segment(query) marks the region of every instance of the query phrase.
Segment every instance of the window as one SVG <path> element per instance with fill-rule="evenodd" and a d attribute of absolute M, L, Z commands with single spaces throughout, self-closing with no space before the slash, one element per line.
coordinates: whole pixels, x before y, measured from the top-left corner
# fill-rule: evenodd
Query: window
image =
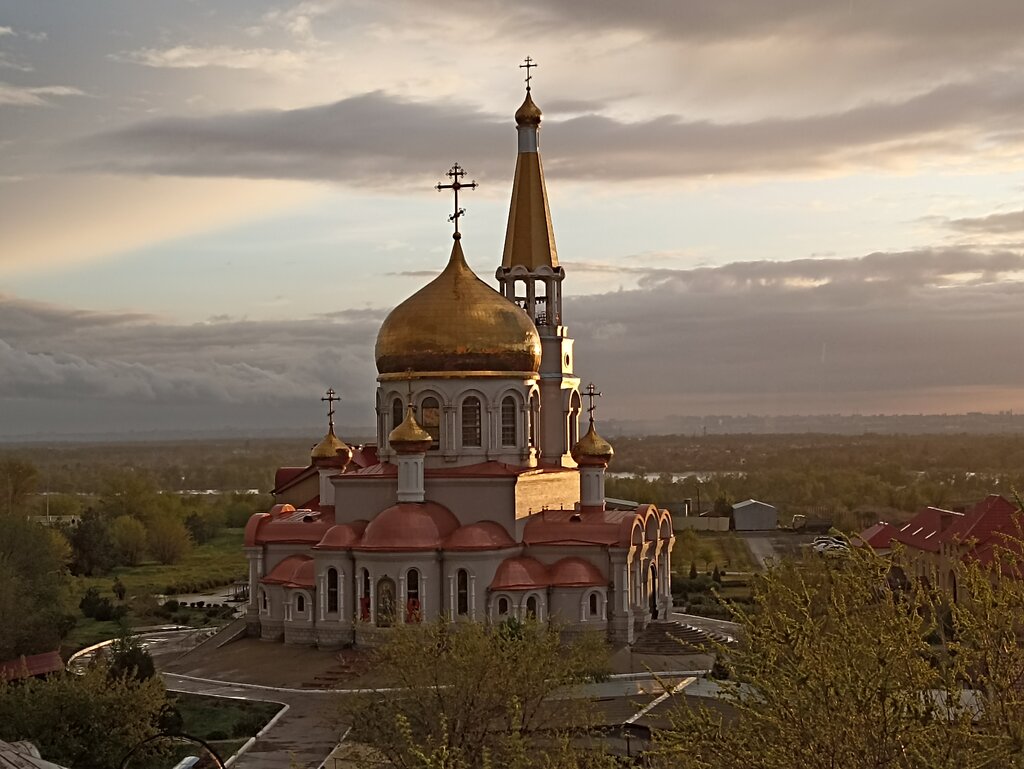
<path fill-rule="evenodd" d="M 338 573 L 336 569 L 332 567 L 327 572 L 327 612 L 337 612 L 339 609 L 339 598 Z"/>
<path fill-rule="evenodd" d="M 581 410 L 581 399 L 578 392 L 573 391 L 570 397 L 569 422 L 569 430 L 568 449 L 570 450 L 575 446 L 579 439 L 579 422 Z"/>
<path fill-rule="evenodd" d="M 507 396 L 502 400 L 501 411 L 501 440 L 503 446 L 518 446 L 517 416 L 517 410 L 516 399 L 512 396 Z"/>
<path fill-rule="evenodd" d="M 468 614 L 469 610 L 469 585 L 468 572 L 464 569 L 460 569 L 457 573 L 456 583 L 457 601 L 457 615 L 464 616 Z"/>
<path fill-rule="evenodd" d="M 537 612 L 538 604 L 536 596 L 531 596 L 527 599 L 526 606 L 526 617 L 532 619 L 537 619 Z"/>
<path fill-rule="evenodd" d="M 589 600 L 589 613 L 591 617 L 597 617 L 599 613 L 599 597 L 597 593 L 591 593 Z"/>
<path fill-rule="evenodd" d="M 262 607 L 263 612 L 268 612 L 268 598 L 265 592 L 261 591 Z"/>
<path fill-rule="evenodd" d="M 433 397 L 426 397 L 421 404 L 421 412 L 419 422 L 422 427 L 431 437 L 433 442 L 430 450 L 436 450 L 439 444 L 440 430 L 440 408 L 438 400 Z"/>
<path fill-rule="evenodd" d="M 392 403 L 392 413 L 391 418 L 392 420 L 391 429 L 398 427 L 404 420 L 404 414 L 405 408 L 402 400 L 396 397 Z"/>
<path fill-rule="evenodd" d="M 300 614 L 305 612 L 305 601 L 304 596 L 300 594 L 297 597 L 297 610 Z"/>
<path fill-rule="evenodd" d="M 462 404 L 462 446 L 477 447 L 481 446 L 482 441 L 481 418 L 481 407 L 480 400 L 474 396 L 465 398 Z"/>
<path fill-rule="evenodd" d="M 413 568 L 407 572 L 406 581 L 406 622 L 419 622 L 421 617 L 420 586 L 420 575 L 417 569 Z"/>
<path fill-rule="evenodd" d="M 509 600 L 505 597 L 499 597 L 497 606 L 499 615 L 507 615 L 509 611 Z"/>
<path fill-rule="evenodd" d="M 539 402 L 536 393 L 530 395 L 529 436 L 530 446 L 536 448 L 538 444 L 538 420 Z"/>
<path fill-rule="evenodd" d="M 369 621 L 370 617 L 370 607 L 371 603 L 370 594 L 370 576 L 367 569 L 363 568 L 361 574 L 362 575 L 359 614 L 361 621 Z"/>

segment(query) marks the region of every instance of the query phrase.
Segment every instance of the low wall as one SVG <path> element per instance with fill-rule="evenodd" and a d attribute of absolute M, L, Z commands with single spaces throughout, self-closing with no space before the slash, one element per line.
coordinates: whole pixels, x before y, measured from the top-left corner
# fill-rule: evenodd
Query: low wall
<path fill-rule="evenodd" d="M 672 521 L 674 529 L 677 531 L 685 530 L 706 531 L 728 531 L 730 520 L 728 517 L 694 517 L 673 517 Z"/>

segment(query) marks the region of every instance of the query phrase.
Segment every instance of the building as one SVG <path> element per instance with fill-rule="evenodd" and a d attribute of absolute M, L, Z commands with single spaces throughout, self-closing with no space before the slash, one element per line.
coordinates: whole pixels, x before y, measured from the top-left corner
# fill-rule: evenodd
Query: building
<path fill-rule="evenodd" d="M 778 528 L 778 510 L 770 504 L 751 499 L 747 500 L 732 505 L 730 527 L 737 531 L 759 531 L 774 530 Z"/>
<path fill-rule="evenodd" d="M 583 403 L 572 340 L 563 317 L 564 268 L 559 266 L 538 143 L 541 115 L 528 86 L 525 100 L 515 115 L 518 153 L 503 256 L 495 274 L 500 292 L 481 281 L 466 264 L 459 225 L 459 191 L 471 187 L 458 164 L 449 171 L 455 202 L 453 243 L 449 260 L 440 275 L 391 311 L 377 335 L 376 444 L 350 448 L 334 433 L 332 391 L 328 391 L 328 433 L 312 451 L 309 466 L 277 471 L 274 508 L 251 518 L 244 533 L 251 588 L 246 620 L 250 632 L 266 639 L 328 647 L 377 644 L 393 625 L 445 617 L 490 622 L 525 616 L 558 621 L 567 633 L 599 629 L 615 644 L 627 644 L 652 620 L 671 612 L 671 552 L 674 542 L 671 514 L 647 504 L 616 510 L 604 502 L 604 474 L 614 450 L 597 432 L 594 417 L 595 388 L 589 386 L 588 430 L 580 432 Z"/>

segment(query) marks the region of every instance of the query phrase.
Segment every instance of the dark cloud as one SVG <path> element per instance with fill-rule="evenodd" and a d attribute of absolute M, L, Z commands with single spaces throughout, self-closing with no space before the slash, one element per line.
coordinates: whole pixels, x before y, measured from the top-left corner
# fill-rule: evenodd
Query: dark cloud
<path fill-rule="evenodd" d="M 994 390 L 1024 394 L 1024 357 L 1019 355 L 1019 330 L 1024 322 L 1024 284 L 1013 279 L 1024 269 L 1024 251 L 945 248 L 874 254 L 855 259 L 804 259 L 787 262 L 749 262 L 689 269 L 567 265 L 565 318 L 576 341 L 580 375 L 601 383 L 610 417 L 650 419 L 661 413 L 701 413 L 708 402 L 729 403 L 731 411 L 850 412 L 868 403 L 879 412 L 901 410 L 928 394 L 928 408 L 940 401 L 949 410 L 995 410 L 979 393 Z M 44 407 L 85 429 L 145 429 L 175 417 L 165 428 L 198 429 L 212 424 L 255 431 L 284 424 L 284 415 L 301 415 L 315 426 L 319 393 L 330 384 L 344 395 L 340 419 L 350 425 L 371 426 L 374 385 L 373 342 L 385 309 L 362 308 L 304 320 L 173 325 L 138 316 L 105 316 L 6 299 L 0 301 L 0 371 L 0 408 L 5 414 L 32 415 L 39 432 L 59 429 Z M 637 289 L 572 297 L 572 275 L 594 268 L 625 273 L 640 282 Z M 15 418 L 0 431 L 21 432 Z M 72 418 L 67 415 L 69 401 L 78 407 Z"/>
<path fill-rule="evenodd" d="M 553 123 L 544 138 L 548 170 L 562 179 L 631 179 L 726 175 L 794 174 L 837 171 L 849 165 L 884 168 L 927 157 L 976 156 L 979 141 L 1017 125 L 1024 116 L 1024 83 L 1014 76 L 938 86 L 928 92 L 900 100 L 874 102 L 832 114 L 731 123 L 688 120 L 675 114 L 630 123 L 592 113 Z M 455 154 L 474 176 L 507 176 L 511 127 L 507 118 L 499 119 L 463 104 L 411 102 L 378 91 L 322 106 L 283 111 L 254 111 L 194 119 L 160 119 L 97 136 L 75 147 L 91 158 L 83 164 L 87 170 L 119 173 L 326 180 L 363 185 L 389 186 L 404 180 L 434 178 Z"/>
<path fill-rule="evenodd" d="M 974 218 L 963 218 L 950 220 L 947 224 L 950 228 L 960 232 L 972 234 L 990 234 L 995 235 L 1024 233 L 1024 210 L 1012 212 L 993 214 L 987 216 Z"/>

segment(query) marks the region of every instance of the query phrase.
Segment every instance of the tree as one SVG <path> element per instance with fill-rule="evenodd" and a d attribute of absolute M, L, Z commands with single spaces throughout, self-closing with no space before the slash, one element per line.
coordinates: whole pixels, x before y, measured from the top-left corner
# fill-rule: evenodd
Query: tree
<path fill-rule="evenodd" d="M 568 646 L 560 643 L 558 632 L 533 622 L 507 622 L 495 629 L 473 621 L 453 626 L 442 620 L 434 623 L 396 626 L 390 639 L 376 654 L 375 669 L 382 676 L 379 689 L 362 697 L 348 697 L 341 703 L 341 715 L 353 728 L 353 738 L 373 746 L 384 757 L 387 766 L 409 769 L 475 769 L 489 766 L 514 768 L 608 766 L 607 758 L 601 754 L 574 750 L 568 738 L 573 728 L 585 727 L 590 719 L 584 704 L 577 700 L 555 699 L 556 691 L 606 673 L 607 651 L 602 640 L 589 633 Z M 529 750 L 542 742 L 544 750 Z"/>
<path fill-rule="evenodd" d="M 689 572 L 689 578 L 694 581 L 698 576 L 698 572 L 696 564 L 694 561 L 691 561 Z"/>
<path fill-rule="evenodd" d="M 55 650 L 74 623 L 70 610 L 70 591 L 66 576 L 68 546 L 58 532 L 14 515 L 0 526 L 0 632 L 0 661 L 23 655 Z"/>
<path fill-rule="evenodd" d="M 170 564 L 177 563 L 191 550 L 192 544 L 191 536 L 183 523 L 177 518 L 169 514 L 162 514 L 153 518 L 149 524 L 148 540 L 150 553 L 162 564 Z"/>
<path fill-rule="evenodd" d="M 142 681 L 130 676 L 110 675 L 106 666 L 96 664 L 79 675 L 68 673 L 52 676 L 44 680 L 32 679 L 15 684 L 0 682 L 0 739 L 11 741 L 26 739 L 34 742 L 45 759 L 70 767 L 89 767 L 93 769 L 116 769 L 131 749 L 159 732 L 160 720 L 167 707 L 166 692 L 159 676 Z"/>
<path fill-rule="evenodd" d="M 123 515 L 114 519 L 110 525 L 110 534 L 117 556 L 118 562 L 123 565 L 134 566 L 140 564 L 145 554 L 148 539 L 145 525 L 137 519 L 127 515 Z"/>
<path fill-rule="evenodd" d="M 30 462 L 15 457 L 0 460 L 0 510 L 9 514 L 20 512 L 25 513 L 20 509 L 26 502 L 28 497 L 36 490 L 39 476 L 37 468 Z"/>
<path fill-rule="evenodd" d="M 119 636 L 111 644 L 108 656 L 108 675 L 115 677 L 132 677 L 140 681 L 144 681 L 151 678 L 155 675 L 155 666 L 151 655 L 141 643 L 137 635 L 133 634 L 128 626 L 123 624 Z"/>
<path fill-rule="evenodd" d="M 85 511 L 78 523 L 67 529 L 67 536 L 73 551 L 71 569 L 74 574 L 89 576 L 105 574 L 116 564 L 115 546 L 112 535 L 110 519 L 102 513 L 91 508 Z"/>
<path fill-rule="evenodd" d="M 722 769 L 739 766 L 767 769 L 856 767 L 878 769 L 924 767 L 983 769 L 1021 765 L 1024 742 L 1024 700 L 1019 685 L 1024 668 L 1024 652 L 1020 644 L 1024 612 L 1024 584 L 971 564 L 955 566 L 964 599 L 950 609 L 949 596 L 917 585 L 901 588 L 888 583 L 889 561 L 861 547 L 841 557 L 789 561 L 773 568 L 755 582 L 754 597 L 761 611 L 749 613 L 734 609 L 744 641 L 737 649 L 721 651 L 730 680 L 723 683 L 723 707 L 730 714 L 726 725 L 720 710 L 683 705 L 674 712 L 672 729 L 659 735 L 658 766 L 686 769 Z M 979 704 L 971 690 L 983 693 Z"/>

